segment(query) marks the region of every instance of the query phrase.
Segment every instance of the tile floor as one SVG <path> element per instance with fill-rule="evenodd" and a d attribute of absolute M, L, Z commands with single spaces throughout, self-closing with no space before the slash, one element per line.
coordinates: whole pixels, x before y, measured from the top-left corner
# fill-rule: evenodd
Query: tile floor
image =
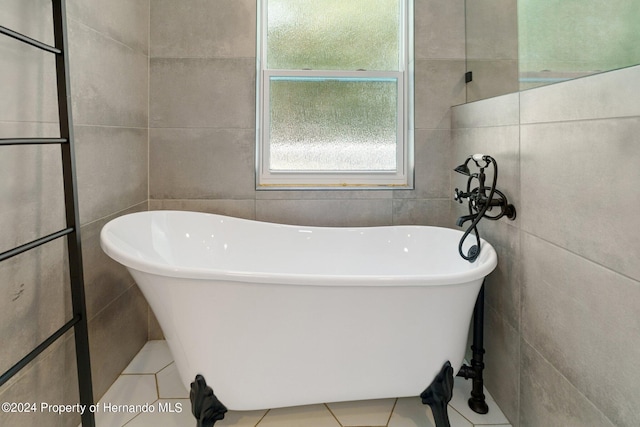
<path fill-rule="evenodd" d="M 177 372 L 167 345 L 165 341 L 149 341 L 98 403 L 100 410 L 96 412 L 96 427 L 174 427 L 195 426 L 196 422 L 191 414 L 188 393 L 179 380 Z M 268 410 L 240 412 L 229 411 L 223 420 L 216 423 L 216 427 L 380 427 L 434 427 L 431 410 L 416 397 L 412 398 L 386 399 L 355 402 L 330 403 Z M 511 426 L 489 394 L 485 392 L 490 409 L 487 415 L 479 415 L 470 410 L 466 403 L 470 390 L 471 382 L 456 377 L 453 397 L 448 410 L 452 427 L 497 426 Z M 116 405 L 142 405 L 142 412 L 115 411 Z"/>

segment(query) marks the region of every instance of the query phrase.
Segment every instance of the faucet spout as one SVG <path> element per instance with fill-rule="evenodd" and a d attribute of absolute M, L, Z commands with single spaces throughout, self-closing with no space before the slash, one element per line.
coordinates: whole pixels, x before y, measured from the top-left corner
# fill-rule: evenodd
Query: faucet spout
<path fill-rule="evenodd" d="M 456 222 L 456 225 L 460 227 L 466 222 L 475 220 L 477 218 L 478 214 L 477 213 L 475 214 L 465 215 L 458 218 Z"/>

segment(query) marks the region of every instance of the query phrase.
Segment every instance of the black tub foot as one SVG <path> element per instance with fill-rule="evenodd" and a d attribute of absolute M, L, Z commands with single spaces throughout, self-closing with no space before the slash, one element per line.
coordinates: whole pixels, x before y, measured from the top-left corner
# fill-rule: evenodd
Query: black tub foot
<path fill-rule="evenodd" d="M 197 375 L 194 382 L 191 383 L 190 399 L 192 408 L 192 412 L 197 421 L 197 427 L 211 427 L 218 421 L 223 419 L 227 409 L 217 398 L 210 387 L 206 383 L 205 378 L 201 375 Z"/>
<path fill-rule="evenodd" d="M 433 414 L 436 427 L 450 427 L 447 409 L 447 406 L 452 397 L 453 387 L 453 368 L 448 360 L 443 366 L 440 372 L 428 387 L 424 390 L 420 396 L 423 404 L 429 405 Z"/>

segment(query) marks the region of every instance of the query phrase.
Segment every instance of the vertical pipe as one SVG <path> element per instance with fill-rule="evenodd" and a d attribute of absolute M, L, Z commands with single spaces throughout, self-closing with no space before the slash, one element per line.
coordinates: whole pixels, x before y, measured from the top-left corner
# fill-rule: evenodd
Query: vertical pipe
<path fill-rule="evenodd" d="M 474 310 L 473 321 L 473 338 L 471 367 L 473 371 L 471 397 L 468 402 L 470 408 L 475 412 L 481 414 L 485 414 L 489 411 L 485 399 L 483 381 L 483 368 L 484 370 L 483 356 L 485 352 L 483 345 L 484 313 L 484 283 L 483 281 Z"/>
<path fill-rule="evenodd" d="M 71 102 L 70 91 L 68 41 L 66 29 L 66 9 L 65 0 L 52 0 L 55 46 L 63 52 L 56 55 L 56 66 L 60 137 L 66 139 L 67 143 L 61 144 L 67 227 L 73 228 L 73 232 L 67 236 L 68 257 L 73 311 L 75 316 L 79 316 L 80 320 L 74 327 L 79 395 L 80 404 L 89 406 L 93 404 L 93 396 L 89 347 L 87 317 L 85 300 L 80 231 L 73 132 L 73 124 L 70 106 Z M 86 410 L 82 416 L 82 427 L 95 427 L 94 413 Z"/>

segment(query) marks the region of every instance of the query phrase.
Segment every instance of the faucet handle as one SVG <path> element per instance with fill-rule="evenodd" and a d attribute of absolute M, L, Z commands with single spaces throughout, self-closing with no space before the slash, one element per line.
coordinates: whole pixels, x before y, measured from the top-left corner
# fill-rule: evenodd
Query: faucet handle
<path fill-rule="evenodd" d="M 461 191 L 457 188 L 455 188 L 454 193 L 454 200 L 459 202 L 461 204 L 463 203 L 463 199 L 469 197 L 469 194 Z"/>

